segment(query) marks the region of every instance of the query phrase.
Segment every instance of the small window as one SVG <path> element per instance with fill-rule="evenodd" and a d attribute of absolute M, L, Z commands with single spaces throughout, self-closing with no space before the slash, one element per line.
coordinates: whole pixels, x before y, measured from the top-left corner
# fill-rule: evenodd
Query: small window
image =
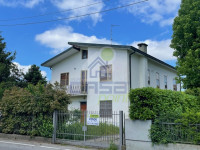
<path fill-rule="evenodd" d="M 69 85 L 69 73 L 61 73 L 60 78 L 60 86 L 62 87 L 68 85 Z"/>
<path fill-rule="evenodd" d="M 173 90 L 176 91 L 177 91 L 177 86 L 176 79 L 173 79 Z"/>
<path fill-rule="evenodd" d="M 106 66 L 101 66 L 100 69 L 100 81 L 112 81 L 112 65 L 104 65 Z"/>
<path fill-rule="evenodd" d="M 167 89 L 167 76 L 164 76 L 164 88 Z"/>
<path fill-rule="evenodd" d="M 100 117 L 112 117 L 112 100 L 107 100 L 105 101 L 100 101 Z"/>
<path fill-rule="evenodd" d="M 160 80 L 159 73 L 156 72 L 156 87 L 159 88 L 160 88 Z"/>
<path fill-rule="evenodd" d="M 150 69 L 148 69 L 148 85 L 150 85 Z"/>
<path fill-rule="evenodd" d="M 82 59 L 87 59 L 88 57 L 88 51 L 86 50 L 82 50 Z"/>

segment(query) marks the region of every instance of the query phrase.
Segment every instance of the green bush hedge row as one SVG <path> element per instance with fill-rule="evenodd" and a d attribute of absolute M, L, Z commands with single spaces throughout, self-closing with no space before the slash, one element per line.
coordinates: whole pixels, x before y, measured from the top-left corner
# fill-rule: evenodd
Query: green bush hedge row
<path fill-rule="evenodd" d="M 136 89 L 132 89 L 129 94 L 130 102 L 130 109 L 129 107 L 130 114 L 130 118 L 133 120 L 139 119 L 140 120 L 152 120 L 153 122 L 150 132 L 150 137 L 153 143 L 168 143 L 173 142 L 175 136 L 179 141 L 192 143 L 199 144 L 200 140 L 199 132 L 198 134 L 196 128 L 191 128 L 191 124 L 200 124 L 200 110 L 199 112 L 200 104 L 200 89 L 196 89 L 188 90 L 185 92 L 179 92 L 168 90 L 164 90 L 147 87 L 148 88 Z M 173 123 L 177 123 L 181 124 L 181 132 L 193 138 L 189 139 L 186 139 L 182 136 L 177 133 L 172 133 L 172 130 L 176 131 L 180 130 L 180 126 L 172 126 L 171 131 L 166 128 L 161 124 L 164 122 Z"/>
<path fill-rule="evenodd" d="M 69 102 L 69 96 L 62 90 L 55 86 L 54 88 L 51 84 L 45 86 L 41 84 L 39 84 L 35 86 L 33 85 L 29 85 L 28 88 L 24 88 L 14 87 L 10 89 L 5 91 L 2 99 L 0 102 L 0 111 L 2 115 L 0 124 L 0 132 L 7 133 L 11 133 L 35 136 L 52 137 L 52 131 L 53 127 L 52 122 L 52 115 L 54 110 L 61 110 L 66 109 Z"/>

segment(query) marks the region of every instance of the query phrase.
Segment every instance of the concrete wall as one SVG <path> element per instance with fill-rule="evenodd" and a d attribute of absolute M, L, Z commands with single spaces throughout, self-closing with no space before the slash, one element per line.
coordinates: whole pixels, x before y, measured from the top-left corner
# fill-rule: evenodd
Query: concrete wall
<path fill-rule="evenodd" d="M 153 145 L 150 138 L 149 137 L 149 130 L 151 127 L 151 120 L 144 121 L 138 120 L 134 121 L 129 119 L 126 119 L 125 122 L 125 128 L 126 150 L 200 150 L 200 146 L 196 145 L 188 144 L 176 144 L 158 145 Z"/>

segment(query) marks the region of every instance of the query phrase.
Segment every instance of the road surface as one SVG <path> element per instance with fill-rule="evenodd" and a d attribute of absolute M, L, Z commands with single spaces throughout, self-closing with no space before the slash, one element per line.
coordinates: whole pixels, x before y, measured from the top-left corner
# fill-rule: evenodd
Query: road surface
<path fill-rule="evenodd" d="M 26 141 L 17 140 L 13 140 L 1 139 L 0 137 L 0 150 L 97 150 L 95 149 L 79 148 L 79 147 L 64 145 L 65 146 L 52 144 L 41 143 Z"/>

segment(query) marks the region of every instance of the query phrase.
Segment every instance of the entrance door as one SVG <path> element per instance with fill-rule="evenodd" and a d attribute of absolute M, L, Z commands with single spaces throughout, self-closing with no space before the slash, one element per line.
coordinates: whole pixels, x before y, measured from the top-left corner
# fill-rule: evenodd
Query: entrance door
<path fill-rule="evenodd" d="M 82 102 L 80 103 L 81 117 L 81 122 L 84 122 L 84 113 L 87 109 L 87 103 L 86 102 Z"/>

